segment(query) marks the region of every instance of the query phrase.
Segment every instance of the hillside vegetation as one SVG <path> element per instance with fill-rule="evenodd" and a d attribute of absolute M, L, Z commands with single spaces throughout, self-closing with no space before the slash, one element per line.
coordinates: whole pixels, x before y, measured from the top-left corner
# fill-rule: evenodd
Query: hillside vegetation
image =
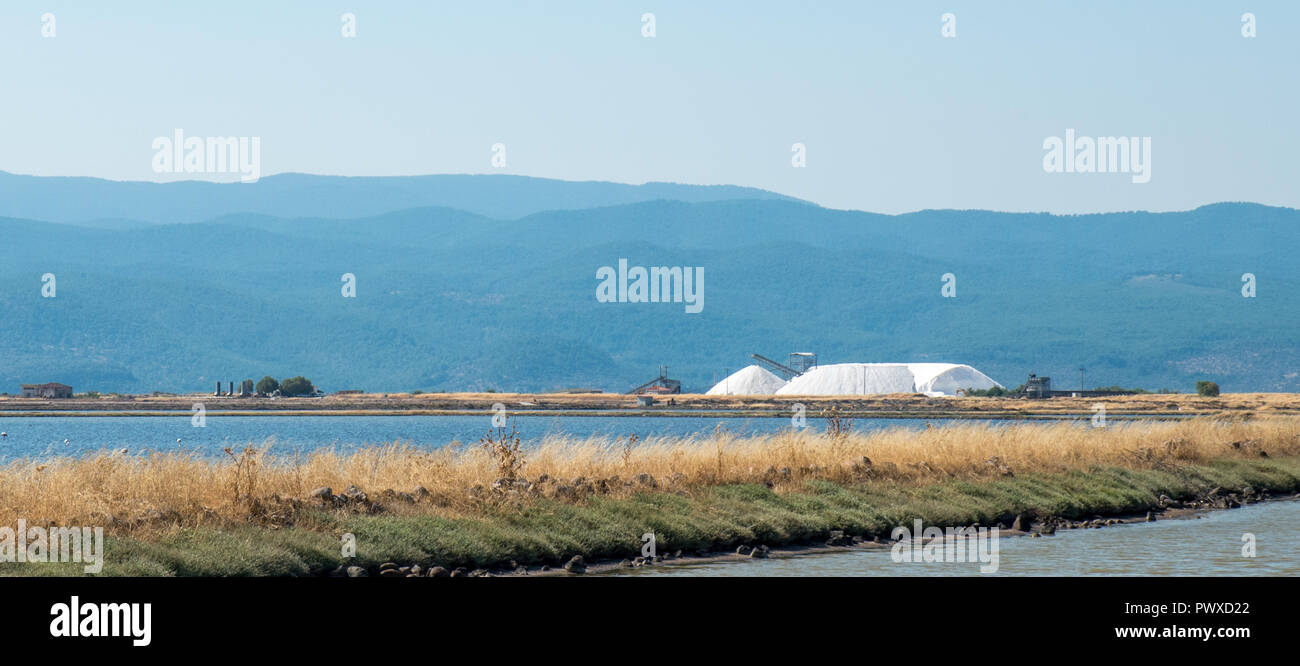
<path fill-rule="evenodd" d="M 621 392 L 652 378 L 661 363 L 691 391 L 701 392 L 756 352 L 782 359 L 788 351 L 815 351 L 822 361 L 966 362 L 1008 386 L 1019 385 L 1030 371 L 1051 376 L 1057 388 L 1076 388 L 1082 365 L 1088 384 L 1193 391 L 1197 380 L 1216 381 L 1224 392 L 1299 390 L 1300 270 L 1280 248 L 1300 246 L 1300 211 L 1247 204 L 1222 204 L 1179 213 L 1060 216 L 969 211 L 928 211 L 896 216 L 833 210 L 777 198 L 706 201 L 656 200 L 590 208 L 612 197 L 545 191 L 548 181 L 509 179 L 482 193 L 484 199 L 521 189 L 520 200 L 572 207 L 500 219 L 449 208 L 417 208 L 348 219 L 233 213 L 203 222 L 89 228 L 23 219 L 0 219 L 7 254 L 0 266 L 0 391 L 17 392 L 19 383 L 62 381 L 82 392 L 210 391 L 214 383 L 264 375 L 308 375 L 325 391 L 540 391 L 584 386 Z M 634 266 L 700 266 L 705 276 L 704 311 L 687 315 L 681 303 L 597 303 L 595 271 L 624 259 Z M 203 198 L 179 188 L 167 196 L 204 212 Z M 669 198 L 706 197 L 698 191 L 664 186 L 651 190 Z M 57 276 L 57 297 L 41 298 L 42 274 Z M 1242 298 L 1242 274 L 1257 276 L 1257 298 Z M 939 295 L 945 273 L 956 275 L 957 298 Z M 341 297 L 342 275 L 355 275 L 357 298 Z M 737 188 L 712 195 L 757 196 Z"/>

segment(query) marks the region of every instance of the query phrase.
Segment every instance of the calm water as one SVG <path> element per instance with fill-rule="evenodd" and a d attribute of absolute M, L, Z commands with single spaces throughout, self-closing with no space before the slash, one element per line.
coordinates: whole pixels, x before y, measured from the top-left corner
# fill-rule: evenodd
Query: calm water
<path fill-rule="evenodd" d="M 458 416 L 208 416 L 205 427 L 193 427 L 189 412 L 170 416 L 112 417 L 79 417 L 57 416 L 0 418 L 0 430 L 8 434 L 0 440 L 0 462 L 16 458 L 82 454 L 107 449 L 127 448 L 130 452 L 184 450 L 220 456 L 224 447 L 274 440 L 273 451 L 289 453 L 332 445 L 342 450 L 401 440 L 420 447 L 437 448 L 456 440 L 476 444 L 491 426 L 490 415 Z M 711 433 L 718 423 L 734 434 L 774 432 L 791 427 L 789 418 L 738 418 L 520 415 L 511 417 L 525 442 L 533 443 L 548 435 L 627 437 L 635 433 L 642 440 L 650 436 Z M 889 427 L 923 429 L 926 419 L 856 419 L 854 430 L 865 431 Z M 825 430 L 824 420 L 808 418 L 808 428 Z M 937 426 L 945 421 L 930 419 Z"/>
<path fill-rule="evenodd" d="M 1037 538 L 1013 537 L 999 541 L 999 570 L 994 574 L 980 574 L 980 563 L 895 563 L 889 550 L 838 552 L 783 558 L 635 569 L 624 575 L 677 576 L 1020 576 L 1300 576 L 1300 500 L 1280 500 L 1202 514 L 1199 518 L 1119 525 L 1097 529 L 1057 531 L 1057 536 Z M 1242 557 L 1243 535 L 1255 534 L 1256 558 Z"/>

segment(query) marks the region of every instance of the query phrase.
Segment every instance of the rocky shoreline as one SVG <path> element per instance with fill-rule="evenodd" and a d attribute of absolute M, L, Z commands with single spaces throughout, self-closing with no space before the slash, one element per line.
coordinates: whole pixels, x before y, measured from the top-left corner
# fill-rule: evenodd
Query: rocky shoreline
<path fill-rule="evenodd" d="M 448 568 L 443 566 L 417 563 L 402 565 L 396 562 L 386 562 L 372 569 L 354 565 L 341 565 L 325 574 L 332 577 L 489 577 L 613 575 L 647 567 L 694 565 L 768 558 L 789 558 L 859 549 L 888 550 L 896 542 L 884 534 L 850 534 L 842 530 L 831 530 L 823 543 L 781 544 L 742 544 L 734 550 L 700 551 L 685 553 L 679 550 L 652 557 L 588 562 L 580 555 L 574 555 L 558 566 L 543 565 L 531 567 L 512 561 L 508 567 L 469 569 L 465 567 Z M 1109 515 L 1095 514 L 1084 520 L 1051 515 L 1038 515 L 1032 512 L 1004 513 L 989 525 L 972 525 L 972 527 L 998 527 L 1000 537 L 1018 537 L 1041 538 L 1054 536 L 1058 530 L 1087 529 L 1160 520 L 1194 519 L 1206 511 L 1231 509 L 1266 501 L 1300 500 L 1300 493 L 1265 491 L 1247 486 L 1234 490 L 1219 487 L 1179 498 L 1162 495 L 1144 512 Z"/>

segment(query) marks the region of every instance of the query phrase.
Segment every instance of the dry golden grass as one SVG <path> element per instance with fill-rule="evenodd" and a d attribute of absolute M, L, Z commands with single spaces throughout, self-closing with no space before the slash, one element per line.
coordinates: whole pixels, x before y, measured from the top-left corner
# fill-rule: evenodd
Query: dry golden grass
<path fill-rule="evenodd" d="M 659 490 L 674 492 L 727 483 L 771 483 L 779 492 L 813 478 L 845 483 L 883 480 L 922 483 L 951 478 L 979 479 L 1011 474 L 1056 472 L 1102 464 L 1149 468 L 1235 457 L 1300 455 L 1300 419 L 1285 417 L 1250 420 L 1191 419 L 1174 422 L 1127 422 L 1096 430 L 1074 423 L 961 424 L 921 431 L 891 429 L 835 436 L 809 431 L 738 437 L 722 430 L 694 437 L 658 437 L 632 443 L 628 440 L 553 438 L 522 450 L 522 461 L 514 461 L 520 478 L 536 482 L 543 473 L 552 479 L 519 496 L 554 495 L 557 487 L 594 485 L 598 492 L 625 493 L 648 488 L 638 475 L 652 475 Z M 14 461 L 0 468 L 0 526 L 24 518 L 31 524 L 101 524 L 117 531 L 149 529 L 150 525 L 205 524 L 249 520 L 251 509 L 271 497 L 304 498 L 316 487 L 329 486 L 337 493 L 353 483 L 375 498 L 384 488 L 407 492 L 420 485 L 431 493 L 430 501 L 415 504 L 395 503 L 390 511 L 465 515 L 483 511 L 502 466 L 489 447 L 457 443 L 433 452 L 398 443 L 350 452 L 323 449 L 300 455 L 278 455 L 274 445 L 256 446 L 217 460 L 186 453 L 121 454 L 104 452 L 86 457 Z"/>

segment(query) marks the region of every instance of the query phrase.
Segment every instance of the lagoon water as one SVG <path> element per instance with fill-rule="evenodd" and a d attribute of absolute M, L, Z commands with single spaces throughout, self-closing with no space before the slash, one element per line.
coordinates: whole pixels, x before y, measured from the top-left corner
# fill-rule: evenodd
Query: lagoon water
<path fill-rule="evenodd" d="M 748 576 L 771 577 L 814 576 L 1271 576 L 1300 576 L 1300 499 L 1264 502 L 1230 510 L 1204 512 L 1197 517 L 1111 526 L 1098 529 L 1058 530 L 1056 536 L 1036 538 L 1010 536 L 999 541 L 999 567 L 995 573 L 981 574 L 979 563 L 895 562 L 889 549 L 819 553 L 792 557 L 660 566 L 626 571 L 620 575 L 655 576 Z M 1242 556 L 1243 536 L 1247 534 L 1255 535 L 1254 558 Z"/>
<path fill-rule="evenodd" d="M 207 416 L 205 427 L 195 427 L 188 412 L 169 416 L 49 416 L 0 418 L 0 430 L 8 434 L 0 440 L 0 462 L 17 459 L 82 454 L 126 448 L 130 452 L 184 450 L 212 456 L 223 455 L 222 448 L 272 442 L 272 452 L 286 454 L 332 446 L 340 450 L 401 441 L 430 450 L 457 441 L 476 444 L 491 426 L 491 414 L 467 416 Z M 524 415 L 510 417 L 526 445 L 550 436 L 625 438 L 635 433 L 641 440 L 657 435 L 710 434 L 718 424 L 737 435 L 775 432 L 792 427 L 789 418 L 738 417 L 722 418 L 698 417 L 584 416 Z M 855 419 L 854 430 L 862 431 L 889 428 L 924 429 L 926 419 Z M 808 428 L 824 430 L 824 419 L 808 418 Z M 945 421 L 930 419 L 937 426 Z"/>

